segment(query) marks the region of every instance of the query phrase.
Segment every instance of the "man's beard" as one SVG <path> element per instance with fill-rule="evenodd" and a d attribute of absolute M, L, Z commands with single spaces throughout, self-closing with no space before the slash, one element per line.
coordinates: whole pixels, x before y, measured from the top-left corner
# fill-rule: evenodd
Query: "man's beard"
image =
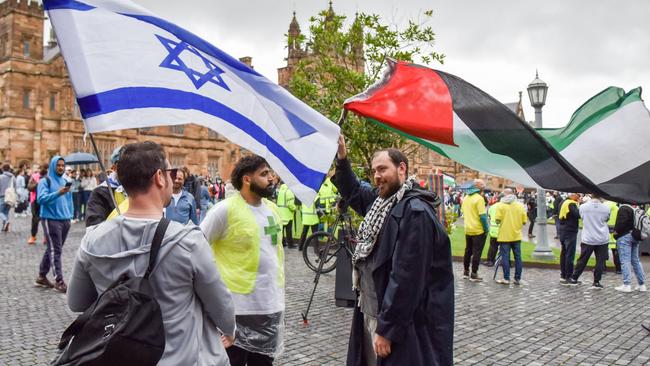
<path fill-rule="evenodd" d="M 387 185 L 387 189 L 385 194 L 380 191 L 379 194 L 381 197 L 385 199 L 390 197 L 393 195 L 401 188 L 402 184 L 401 185 L 399 179 L 395 179 L 394 181 L 390 182 L 385 182 L 384 185 Z"/>
<path fill-rule="evenodd" d="M 250 190 L 254 193 L 260 196 L 260 197 L 267 198 L 271 197 L 273 194 L 273 186 L 274 185 L 270 184 L 265 188 L 259 185 L 254 182 L 251 182 Z"/>

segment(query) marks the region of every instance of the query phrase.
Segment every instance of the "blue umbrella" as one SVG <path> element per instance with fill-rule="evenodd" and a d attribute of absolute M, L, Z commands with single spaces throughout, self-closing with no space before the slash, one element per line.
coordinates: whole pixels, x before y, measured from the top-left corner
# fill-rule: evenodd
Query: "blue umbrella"
<path fill-rule="evenodd" d="M 65 163 L 69 165 L 92 164 L 99 163 L 98 159 L 95 155 L 88 153 L 81 152 L 77 152 L 68 155 L 64 157 Z"/>

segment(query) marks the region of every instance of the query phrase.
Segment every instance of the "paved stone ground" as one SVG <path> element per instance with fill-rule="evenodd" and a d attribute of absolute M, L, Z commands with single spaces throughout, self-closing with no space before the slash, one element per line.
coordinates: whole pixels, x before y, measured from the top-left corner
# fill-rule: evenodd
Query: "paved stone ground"
<path fill-rule="evenodd" d="M 586 284 L 576 288 L 564 287 L 557 284 L 558 274 L 556 270 L 524 269 L 525 286 L 507 288 L 491 281 L 473 283 L 457 278 L 456 286 L 455 365 L 641 365 L 650 363 L 650 337 L 638 324 L 650 318 L 649 293 L 619 294 L 612 288 L 620 283 L 620 277 L 609 273 L 603 278 L 605 289 L 601 291 L 590 290 L 591 273 L 584 273 L 583 278 Z M 11 233 L 0 233 L 0 365 L 44 365 L 51 358 L 60 334 L 75 316 L 65 306 L 65 296 L 50 290 L 43 290 L 33 286 L 43 245 L 27 246 L 27 219 L 15 219 Z M 287 336 L 285 340 L 286 352 L 277 360 L 276 365 L 342 365 L 345 358 L 351 310 L 334 306 L 333 292 L 334 274 L 322 276 L 310 315 L 310 326 L 303 326 L 300 314 L 305 309 L 312 286 L 313 274 L 307 269 L 297 251 L 287 253 Z M 67 276 L 70 272 L 71 264 L 83 232 L 83 224 L 75 224 L 64 250 L 64 268 Z M 462 270 L 455 262 L 455 272 Z M 486 277 L 490 274 L 483 268 L 482 273 Z"/>

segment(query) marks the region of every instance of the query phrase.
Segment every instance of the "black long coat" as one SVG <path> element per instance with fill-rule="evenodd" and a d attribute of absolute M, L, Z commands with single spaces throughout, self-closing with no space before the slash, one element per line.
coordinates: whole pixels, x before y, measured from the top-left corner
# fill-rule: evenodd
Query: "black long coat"
<path fill-rule="evenodd" d="M 391 354 L 386 358 L 379 358 L 376 365 L 423 366 L 449 365 L 453 363 L 454 290 L 450 242 L 448 236 L 436 217 L 433 208 L 439 202 L 433 194 L 415 189 L 408 192 L 400 202 L 391 210 L 373 250 L 367 260 L 371 269 L 379 304 L 376 333 L 391 341 Z M 341 194 L 355 211 L 363 216 L 367 213 L 378 193 L 370 188 L 361 186 L 351 170 L 350 164 L 346 159 L 337 161 L 336 174 L 333 181 Z M 349 345 L 347 361 L 348 366 L 365 366 L 363 347 L 363 314 L 355 307 Z"/>

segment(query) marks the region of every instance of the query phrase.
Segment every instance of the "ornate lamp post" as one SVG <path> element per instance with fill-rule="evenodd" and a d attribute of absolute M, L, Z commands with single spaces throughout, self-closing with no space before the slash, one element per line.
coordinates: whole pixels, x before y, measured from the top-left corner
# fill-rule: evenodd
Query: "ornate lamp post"
<path fill-rule="evenodd" d="M 545 189 L 537 189 L 537 208 L 538 212 L 537 217 L 536 224 L 538 228 L 538 239 L 536 247 L 532 254 L 533 258 L 550 260 L 554 259 L 554 255 L 548 243 L 547 232 L 547 223 Z M 536 71 L 536 78 L 528 85 L 527 89 L 531 104 L 535 111 L 535 119 L 534 124 L 535 128 L 542 128 L 542 108 L 545 104 L 548 89 L 548 85 L 538 77 L 538 73 Z"/>

